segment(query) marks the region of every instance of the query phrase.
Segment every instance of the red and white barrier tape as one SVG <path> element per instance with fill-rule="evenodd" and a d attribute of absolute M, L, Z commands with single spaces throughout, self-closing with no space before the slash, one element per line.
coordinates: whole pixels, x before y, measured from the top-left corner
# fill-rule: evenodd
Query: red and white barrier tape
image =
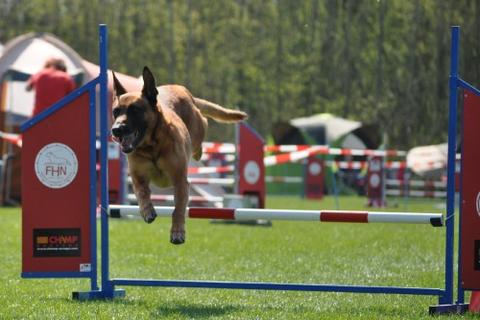
<path fill-rule="evenodd" d="M 235 153 L 236 149 L 236 148 L 235 144 L 229 143 L 223 143 L 207 142 L 203 142 L 202 145 L 202 149 L 203 153 Z"/>
<path fill-rule="evenodd" d="M 334 164 L 339 168 L 342 169 L 362 169 L 368 167 L 368 162 L 366 161 L 327 161 L 326 163 L 330 166 Z M 384 166 L 385 168 L 390 169 L 401 169 L 406 168 L 406 162 L 404 161 L 385 161 Z"/>
<path fill-rule="evenodd" d="M 264 158 L 264 166 L 271 166 L 285 163 L 294 162 L 310 157 L 310 156 L 324 152 L 328 147 L 318 146 L 316 147 L 311 147 L 304 150 L 276 155 L 268 156 Z"/>
<path fill-rule="evenodd" d="M 18 146 L 18 147 L 22 147 L 22 136 L 19 134 L 12 133 L 8 133 L 0 131 L 0 137 L 8 142 L 9 142 Z"/>
<path fill-rule="evenodd" d="M 407 195 L 411 197 L 435 198 L 446 198 L 448 192 L 444 191 L 432 191 L 412 190 L 408 190 L 408 194 L 403 190 L 386 190 L 386 194 L 390 196 L 405 196 Z"/>
<path fill-rule="evenodd" d="M 227 186 L 231 186 L 235 183 L 235 179 L 233 178 L 209 178 L 193 177 L 189 177 L 188 180 L 191 184 L 204 185 L 209 185 L 211 184 L 216 185 Z"/>
<path fill-rule="evenodd" d="M 386 181 L 386 185 L 389 186 L 395 186 L 402 187 L 408 184 L 408 186 L 413 187 L 428 187 L 441 188 L 445 188 L 448 186 L 447 185 L 446 181 L 429 181 L 415 180 L 411 180 L 407 182 L 402 180 L 392 179 L 387 179 Z"/>
<path fill-rule="evenodd" d="M 206 178 L 192 177 L 187 179 L 191 184 L 206 185 L 204 184 L 211 185 L 232 186 L 235 182 L 235 178 Z M 303 177 L 289 176 L 265 176 L 265 182 L 274 183 L 303 183 L 304 181 Z"/>
<path fill-rule="evenodd" d="M 235 155 L 231 154 L 217 154 L 207 153 L 203 153 L 201 159 L 199 160 L 204 161 L 219 160 L 228 162 L 232 162 L 236 159 Z"/>
<path fill-rule="evenodd" d="M 317 153 L 318 149 L 307 149 L 307 150 L 265 157 L 264 160 L 264 166 L 270 166 L 299 161 L 307 158 Z M 200 174 L 223 173 L 234 172 L 234 165 L 228 165 L 230 166 L 214 167 L 192 167 L 188 168 L 188 174 Z M 368 163 L 364 161 L 327 161 L 327 165 L 331 165 L 335 164 L 339 169 L 361 169 L 367 167 Z M 388 161 L 384 163 L 386 168 L 405 168 L 407 164 L 403 161 Z"/>
<path fill-rule="evenodd" d="M 269 145 L 264 147 L 264 152 L 283 152 L 288 153 L 302 151 L 314 148 L 322 151 L 318 152 L 322 154 L 352 156 L 381 156 L 385 157 L 406 156 L 406 151 L 392 150 L 383 150 L 361 149 L 331 148 L 325 145 Z M 235 153 L 236 149 L 236 145 L 231 143 L 226 143 L 204 142 L 202 146 L 204 153 Z"/>
<path fill-rule="evenodd" d="M 314 146 L 303 150 L 287 153 L 276 155 L 268 156 L 264 158 L 264 166 L 271 166 L 285 163 L 294 162 L 305 159 L 311 156 L 318 154 L 326 154 L 329 148 L 324 146 Z M 360 161 L 337 161 L 334 163 L 341 168 L 350 169 L 359 169 L 363 168 L 366 164 Z M 385 161 L 385 167 L 390 168 L 406 168 L 406 161 Z M 361 151 L 368 151 L 366 150 L 358 150 Z M 330 161 L 329 164 L 333 164 Z"/>
<path fill-rule="evenodd" d="M 304 182 L 304 178 L 303 177 L 289 176 L 266 176 L 265 178 L 265 182 L 270 183 L 302 183 Z"/>
<path fill-rule="evenodd" d="M 218 203 L 222 203 L 224 198 L 220 197 L 212 197 L 212 199 L 206 199 L 205 197 L 199 196 L 190 196 L 189 198 L 189 202 L 191 203 L 202 204 L 210 204 L 215 202 Z M 157 202 L 174 202 L 174 196 L 172 195 L 152 195 L 150 200 Z M 135 194 L 128 194 L 127 196 L 127 200 L 129 201 L 133 201 L 133 202 L 137 201 Z"/>
<path fill-rule="evenodd" d="M 317 153 L 322 154 L 352 156 L 376 156 L 387 157 L 402 156 L 406 156 L 406 151 L 390 150 L 383 150 L 361 149 L 332 148 L 325 145 L 309 146 L 311 145 L 271 145 L 263 147 L 265 152 L 295 152 L 307 150 L 313 148 L 318 148 L 320 151 Z"/>
<path fill-rule="evenodd" d="M 226 173 L 233 172 L 234 170 L 234 166 L 232 165 L 227 165 L 229 166 L 215 167 L 189 167 L 188 170 L 188 174 L 203 174 L 222 173 Z"/>

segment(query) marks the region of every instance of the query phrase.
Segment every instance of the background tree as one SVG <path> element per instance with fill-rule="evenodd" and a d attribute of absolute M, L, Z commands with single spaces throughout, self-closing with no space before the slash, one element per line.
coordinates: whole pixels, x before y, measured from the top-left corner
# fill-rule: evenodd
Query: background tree
<path fill-rule="evenodd" d="M 4 43 L 14 37 L 27 32 L 50 32 L 62 39 L 87 60 L 97 61 L 97 23 L 108 23 L 110 42 L 109 61 L 113 69 L 138 77 L 144 65 L 150 66 L 160 83 L 177 83 L 187 85 L 194 94 L 230 107 L 238 107 L 250 113 L 250 123 L 263 135 L 268 135 L 274 123 L 321 112 L 329 112 L 366 123 L 378 124 L 392 148 L 408 148 L 418 145 L 446 142 L 450 25 L 462 25 L 461 68 L 465 81 L 480 83 L 480 2 L 473 0 L 269 0 L 262 1 L 239 0 L 1 0 L 0 5 L 0 42 Z M 232 140 L 233 129 L 212 124 L 209 140 Z"/>

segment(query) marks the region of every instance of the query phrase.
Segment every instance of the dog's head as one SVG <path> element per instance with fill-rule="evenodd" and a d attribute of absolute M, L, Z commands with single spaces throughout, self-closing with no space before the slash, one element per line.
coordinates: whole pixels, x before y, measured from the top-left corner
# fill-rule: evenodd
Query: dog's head
<path fill-rule="evenodd" d="M 154 77 L 148 67 L 144 67 L 143 72 L 143 77 L 144 85 L 141 92 L 127 92 L 116 77 L 114 72 L 112 71 L 114 86 L 114 96 L 112 105 L 113 121 L 111 132 L 114 141 L 120 144 L 122 152 L 129 153 L 133 152 L 136 148 L 142 144 L 149 127 L 151 127 L 154 120 L 160 111 L 157 107 L 157 96 L 158 92 L 156 88 Z"/>

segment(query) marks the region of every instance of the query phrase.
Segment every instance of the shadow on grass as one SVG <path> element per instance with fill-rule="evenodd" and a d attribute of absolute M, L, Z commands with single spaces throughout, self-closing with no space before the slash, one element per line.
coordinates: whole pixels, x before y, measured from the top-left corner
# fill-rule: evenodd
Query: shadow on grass
<path fill-rule="evenodd" d="M 198 304 L 193 304 L 177 303 L 179 304 L 171 305 L 159 306 L 153 315 L 156 316 L 180 316 L 190 318 L 207 318 L 217 316 L 223 316 L 240 310 L 240 308 L 236 306 L 231 305 L 213 306 L 209 306 Z"/>
<path fill-rule="evenodd" d="M 119 306 L 127 306 L 144 307 L 149 305 L 143 300 L 131 298 L 126 298 L 104 299 L 82 300 L 73 299 L 70 297 L 68 298 L 46 298 L 55 301 L 60 301 L 66 303 L 77 305 L 111 305 L 113 304 Z"/>
<path fill-rule="evenodd" d="M 332 315 L 339 316 L 344 316 L 350 318 L 355 318 L 362 319 L 372 317 L 376 319 L 429 319 L 433 318 L 429 314 L 429 305 L 427 304 L 422 308 L 424 309 L 419 311 L 418 308 L 409 308 L 404 305 L 381 305 L 359 306 L 355 307 L 351 306 L 345 309 L 341 308 L 335 310 L 331 312 Z"/>
<path fill-rule="evenodd" d="M 199 318 L 206 318 L 216 316 L 223 316 L 241 310 L 242 308 L 232 305 L 210 306 L 199 304 L 195 304 L 182 302 L 168 301 L 164 305 L 156 307 L 156 310 L 152 311 L 152 316 L 174 317 Z M 107 299 L 79 301 L 68 298 L 54 299 L 50 297 L 50 300 L 60 301 L 68 304 L 85 305 L 112 305 L 133 307 L 148 308 L 152 306 L 142 299 L 130 299 L 126 298 L 118 299 Z"/>

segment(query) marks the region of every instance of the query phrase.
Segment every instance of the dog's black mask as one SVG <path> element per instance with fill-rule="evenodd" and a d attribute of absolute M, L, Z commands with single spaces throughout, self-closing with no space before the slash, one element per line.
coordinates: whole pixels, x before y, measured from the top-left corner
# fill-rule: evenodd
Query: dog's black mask
<path fill-rule="evenodd" d="M 141 92 L 133 93 L 127 93 L 112 71 L 114 83 L 114 100 L 112 108 L 114 122 L 111 129 L 113 140 L 120 144 L 123 153 L 132 153 L 142 141 L 145 135 L 148 125 L 147 118 L 154 116 L 155 113 L 159 112 L 157 108 L 157 98 L 158 92 L 156 88 L 154 77 L 148 67 L 144 67 L 143 74 L 144 85 Z"/>
<path fill-rule="evenodd" d="M 120 144 L 122 152 L 127 153 L 131 153 L 140 143 L 144 137 L 147 125 L 145 118 L 145 112 L 142 107 L 138 106 L 134 103 L 127 106 L 123 106 L 121 105 L 117 106 L 113 109 L 114 123 L 111 130 L 114 141 Z"/>

